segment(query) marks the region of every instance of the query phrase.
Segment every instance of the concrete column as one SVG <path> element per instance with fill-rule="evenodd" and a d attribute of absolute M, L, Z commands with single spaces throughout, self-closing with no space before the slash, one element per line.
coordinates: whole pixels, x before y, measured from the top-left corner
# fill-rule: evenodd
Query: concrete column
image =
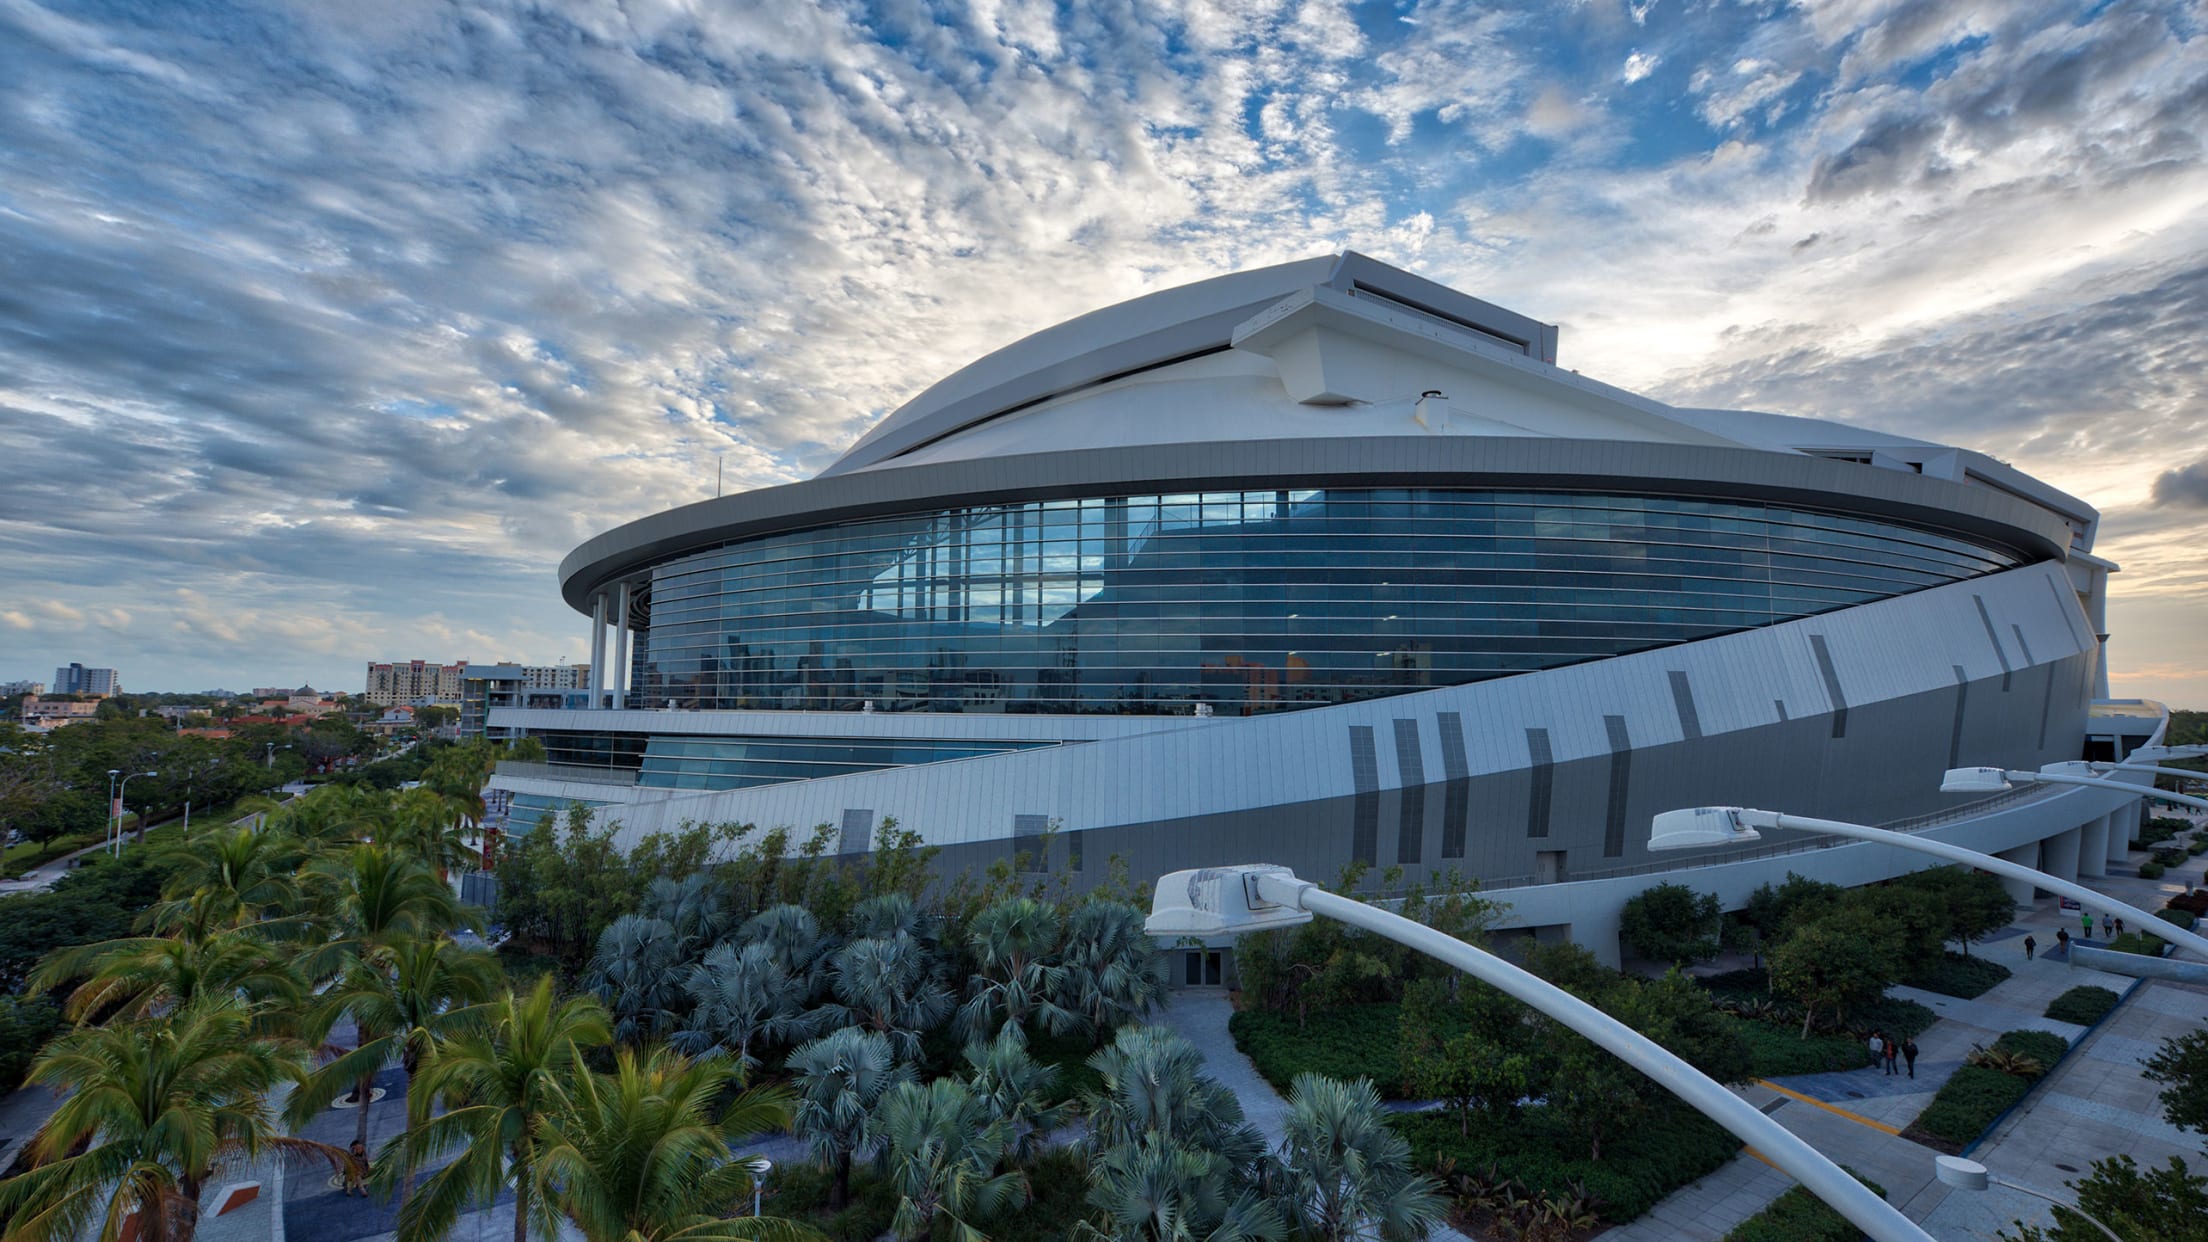
<path fill-rule="evenodd" d="M 2104 816 L 2107 824 L 2105 857 L 2107 862 L 2120 863 L 2126 860 L 2130 849 L 2129 839 L 2124 827 L 2121 808 Z"/>
<path fill-rule="evenodd" d="M 615 626 L 615 656 L 608 680 L 614 707 L 627 707 L 629 648 L 630 583 L 623 581 L 619 586 L 614 620 Z"/>
<path fill-rule="evenodd" d="M 1576 911 L 1570 927 L 1571 939 L 1592 953 L 1603 965 L 1615 968 L 1621 967 L 1620 923 L 1620 910 L 1613 909 L 1605 913 L 1586 913 Z"/>
<path fill-rule="evenodd" d="M 590 705 L 594 708 L 602 706 L 604 699 L 605 672 L 607 601 L 605 594 L 601 592 L 593 596 L 592 634 L 590 652 L 590 674 L 589 679 Z"/>
<path fill-rule="evenodd" d="M 2103 815 L 2082 826 L 2079 859 L 2079 872 L 2082 877 L 2097 878 L 2105 876 L 2108 857 L 2108 837 L 2111 821 L 2109 815 Z"/>
<path fill-rule="evenodd" d="M 2074 883 L 2079 876 L 2082 828 L 2071 828 L 2041 841 L 2041 861 L 2039 869 L 2056 878 Z"/>
<path fill-rule="evenodd" d="M 2138 799 L 2127 803 L 2112 813 L 2122 826 L 2127 846 L 2137 848 L 2142 823 L 2144 799 Z"/>
<path fill-rule="evenodd" d="M 2040 842 L 2028 842 L 2017 847 L 2000 852 L 1997 856 L 2006 861 L 2034 869 L 2039 869 Z M 2033 885 L 2025 881 L 2003 878 L 2002 882 L 2012 899 L 2019 905 L 2028 905 L 2033 901 L 2036 891 Z"/>

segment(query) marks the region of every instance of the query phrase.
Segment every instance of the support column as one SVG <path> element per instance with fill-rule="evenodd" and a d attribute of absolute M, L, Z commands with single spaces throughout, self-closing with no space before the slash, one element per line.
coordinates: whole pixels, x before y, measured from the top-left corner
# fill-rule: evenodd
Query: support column
<path fill-rule="evenodd" d="M 614 708 L 625 708 L 627 704 L 629 648 L 630 583 L 624 580 L 619 586 L 615 616 L 615 655 L 608 680 Z"/>
<path fill-rule="evenodd" d="M 2079 872 L 2082 877 L 2097 878 L 2105 876 L 2108 857 L 2108 836 L 2111 823 L 2111 816 L 2103 815 L 2081 826 L 2081 840 L 2079 856 Z"/>
<path fill-rule="evenodd" d="M 592 635 L 590 653 L 590 674 L 589 679 L 590 705 L 594 708 L 602 707 L 604 699 L 605 651 L 607 600 L 605 594 L 601 592 L 593 596 Z"/>
<path fill-rule="evenodd" d="M 2041 841 L 2041 861 L 2039 869 L 2058 879 L 2075 883 L 2079 875 L 2082 828 L 2071 828 Z"/>
<path fill-rule="evenodd" d="M 1997 857 L 2009 862 L 2035 869 L 2039 868 L 2040 842 L 2028 842 L 2022 845 L 1998 853 Z M 2030 882 L 2003 878 L 2001 882 L 2013 900 L 2020 905 L 2029 905 L 2033 901 L 2036 891 Z"/>
<path fill-rule="evenodd" d="M 1604 914 L 1589 914 L 1576 912 L 1569 927 L 1571 939 L 1592 953 L 1601 964 L 1615 969 L 1621 967 L 1621 948 L 1620 939 L 1621 919 L 1619 910 L 1614 909 Z"/>
<path fill-rule="evenodd" d="M 2140 835 L 2145 799 L 2138 799 L 2127 803 L 2113 812 L 2122 827 L 2127 846 L 2137 848 Z"/>
<path fill-rule="evenodd" d="M 2107 823 L 2105 859 L 2108 863 L 2121 863 L 2127 859 L 2130 848 L 2128 837 L 2123 824 L 2123 812 L 2121 808 L 2103 817 Z"/>

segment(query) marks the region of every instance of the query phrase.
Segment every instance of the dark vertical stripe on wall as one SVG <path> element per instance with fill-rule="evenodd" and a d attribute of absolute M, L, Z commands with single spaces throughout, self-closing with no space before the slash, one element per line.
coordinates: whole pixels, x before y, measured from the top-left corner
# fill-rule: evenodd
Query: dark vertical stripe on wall
<path fill-rule="evenodd" d="M 1671 670 L 1668 674 L 1670 686 L 1683 736 L 1687 740 L 1697 740 L 1703 736 L 1691 685 L 1687 674 L 1680 670 Z"/>
<path fill-rule="evenodd" d="M 1968 690 L 1968 677 L 1962 665 L 1951 665 L 1957 687 L 1957 694 L 1951 730 L 1950 749 L 1946 767 L 1951 769 L 1960 766 L 1959 756 L 1964 727 Z"/>
<path fill-rule="evenodd" d="M 2040 717 L 2038 745 L 2039 749 L 2045 750 L 2051 707 L 2052 696 L 2058 663 L 2051 663 L 2045 666 L 2046 676 L 2043 692 L 2042 709 Z"/>
<path fill-rule="evenodd" d="M 1833 721 L 1831 737 L 1836 739 L 1845 738 L 1848 704 L 1825 638 L 1822 634 L 1812 634 L 1808 638 L 1831 704 Z"/>
<path fill-rule="evenodd" d="M 1545 838 L 1549 835 L 1553 780 L 1553 757 L 1547 729 L 1527 728 L 1526 733 L 1530 762 L 1530 781 L 1527 834 L 1528 838 Z"/>
<path fill-rule="evenodd" d="M 1047 872 L 1049 868 L 1045 834 L 1049 831 L 1050 816 L 1038 814 L 1016 814 L 1014 818 L 1014 857 L 1023 853 L 1027 855 L 1027 872 Z"/>
<path fill-rule="evenodd" d="M 1373 729 L 1369 726 L 1349 725 L 1351 759 L 1354 785 L 1352 851 L 1353 860 L 1370 865 L 1377 865 L 1378 775 Z"/>
<path fill-rule="evenodd" d="M 870 848 L 872 836 L 873 813 L 871 809 L 846 809 L 842 812 L 838 853 L 853 854 L 866 852 Z"/>
<path fill-rule="evenodd" d="M 2074 590 L 2067 601 L 2064 597 L 2065 587 L 2059 586 L 2049 577 L 2044 580 L 2055 598 L 2058 611 L 2063 618 L 2072 635 L 2074 641 L 2082 647 L 2088 645 L 2077 627 L 2076 614 L 2082 611 L 2082 603 L 2078 601 Z"/>
<path fill-rule="evenodd" d="M 1616 714 L 1604 717 L 1611 750 L 1611 760 L 1603 855 L 1606 859 L 1623 856 L 1630 771 L 1631 745 L 1625 718 Z"/>
<path fill-rule="evenodd" d="M 1440 851 L 1441 859 L 1462 859 L 1465 855 L 1469 816 L 1469 772 L 1460 715 L 1453 712 L 1437 713 L 1446 785 L 1444 815 Z"/>
<path fill-rule="evenodd" d="M 1414 719 L 1397 718 L 1392 721 L 1401 792 L 1398 831 L 1397 862 L 1401 864 L 1415 864 L 1422 861 L 1426 780 L 1417 723 Z"/>
<path fill-rule="evenodd" d="M 1975 594 L 1972 596 L 1986 633 L 1994 649 L 2003 671 L 2002 691 L 2006 692 L 2010 690 L 2013 671 L 2011 663 L 1981 595 Z"/>
<path fill-rule="evenodd" d="M 1774 703 L 1777 714 L 1778 721 L 1782 723 L 1788 722 L 1790 718 L 1785 703 L 1783 699 L 1775 699 Z"/>
<path fill-rule="evenodd" d="M 2026 666 L 2030 666 L 2034 661 L 2028 642 L 2020 625 L 2012 623 L 2012 631 L 2015 635 Z"/>

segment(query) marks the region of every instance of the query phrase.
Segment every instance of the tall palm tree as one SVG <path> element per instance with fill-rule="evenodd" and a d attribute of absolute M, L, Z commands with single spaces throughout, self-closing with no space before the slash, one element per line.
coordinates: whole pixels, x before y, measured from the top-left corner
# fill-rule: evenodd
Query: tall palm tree
<path fill-rule="evenodd" d="M 481 1004 L 497 990 L 503 972 L 490 953 L 461 947 L 442 934 L 374 947 L 350 963 L 307 1021 L 309 1043 L 320 1044 L 339 1020 L 350 1014 L 360 1037 L 354 1049 L 336 1057 L 307 1077 L 287 1103 L 286 1118 L 295 1128 L 330 1105 L 340 1092 L 352 1087 L 357 1105 L 356 1142 L 367 1144 L 374 1074 L 393 1063 L 401 1064 L 412 1079 L 436 1039 L 455 1033 L 482 1016 Z"/>
<path fill-rule="evenodd" d="M 1433 1182 L 1412 1172 L 1409 1142 L 1386 1123 L 1379 1095 L 1368 1078 L 1346 1083 L 1307 1072 L 1293 1079 L 1283 1151 L 1285 1203 L 1297 1231 L 1314 1242 L 1349 1242 L 1358 1238 L 1382 1242 L 1417 1242 L 1443 1217 L 1443 1203 Z"/>
<path fill-rule="evenodd" d="M 1135 906 L 1113 901 L 1091 900 L 1076 908 L 1067 918 L 1060 964 L 1064 967 L 1058 1003 L 1080 1016 L 1100 1048 L 1121 1025 L 1143 1018 L 1154 1007 L 1164 1005 L 1169 994 L 1164 958 L 1144 928 L 1144 913 Z"/>
<path fill-rule="evenodd" d="M 200 928 L 228 930 L 251 925 L 255 935 L 272 939 L 294 932 L 306 901 L 296 875 L 309 850 L 305 843 L 285 832 L 262 832 L 251 826 L 222 826 L 193 836 L 162 851 L 158 863 L 169 869 L 162 900 L 150 908 L 146 925 L 160 935 L 188 935 Z"/>
<path fill-rule="evenodd" d="M 1027 1182 L 1019 1172 L 999 1172 L 1009 1141 L 1009 1125 L 991 1116 L 990 1107 L 958 1080 L 946 1078 L 925 1085 L 903 1082 L 884 1095 L 868 1124 L 868 1131 L 899 1199 L 891 1229 L 902 1242 L 914 1242 L 931 1236 L 938 1217 L 948 1220 L 954 1242 L 988 1242 L 969 1218 L 994 1216 L 1026 1200 Z"/>
<path fill-rule="evenodd" d="M 868 1147 L 867 1120 L 883 1096 L 892 1088 L 913 1078 L 912 1067 L 896 1060 L 888 1037 L 876 1032 L 848 1026 L 797 1047 L 785 1064 L 797 1077 L 798 1103 L 793 1122 L 816 1158 L 832 1173 L 830 1207 L 839 1209 L 848 1204 L 852 1158 Z"/>
<path fill-rule="evenodd" d="M 297 1045 L 256 1037 L 252 1008 L 231 998 L 204 997 L 185 1004 L 156 1024 L 82 1029 L 58 1039 L 33 1067 L 29 1079 L 68 1093 L 28 1145 L 30 1171 L 0 1184 L 0 1218 L 9 1221 L 8 1242 L 76 1242 L 89 1236 L 112 1242 L 135 1214 L 137 1238 L 191 1242 L 197 1227 L 201 1195 L 210 1181 L 226 1168 L 269 1151 L 318 1155 L 341 1167 L 350 1157 L 331 1146 L 280 1135 L 271 1116 L 266 1093 L 302 1071 Z"/>
<path fill-rule="evenodd" d="M 969 998 L 956 1017 L 960 1033 L 968 1039 L 993 1037 L 1001 1027 L 1037 1024 L 1056 1034 L 1076 1026 L 1078 1015 L 1058 1004 L 1054 996 L 1063 989 L 1065 970 L 1050 960 L 1060 941 L 1062 923 L 1055 907 L 1031 898 L 1011 898 L 993 904 L 975 917 L 968 931 L 968 943 L 978 966 L 969 983 Z"/>
<path fill-rule="evenodd" d="M 400 791 L 392 796 L 387 831 L 378 840 L 410 853 L 430 866 L 441 880 L 447 879 L 454 868 L 472 865 L 479 856 L 465 834 L 466 814 L 462 802 L 427 785 Z"/>
<path fill-rule="evenodd" d="M 632 1049 L 619 1050 L 611 1073 L 577 1072 L 562 1104 L 543 1123 L 536 1175 L 546 1202 L 577 1227 L 587 1242 L 795 1242 L 820 1236 L 808 1227 L 777 1218 L 736 1214 L 755 1189 L 751 1158 L 730 1152 L 730 1137 L 786 1128 L 791 1116 L 789 1096 L 779 1089 L 739 1091 L 743 1076 L 734 1064 L 716 1056 L 695 1061 L 657 1047 L 641 1059 Z"/>
<path fill-rule="evenodd" d="M 753 1047 L 769 1042 L 784 1043 L 811 1035 L 818 1024 L 817 1015 L 804 1009 L 806 986 L 792 976 L 769 943 L 756 942 L 740 946 L 725 942 L 709 952 L 701 963 L 691 967 L 681 982 L 693 1005 L 687 1026 L 669 1037 L 669 1042 L 684 1052 L 701 1053 L 717 1049 L 732 1053 L 747 1071 L 758 1063 Z"/>
<path fill-rule="evenodd" d="M 463 926 L 480 928 L 480 918 L 411 853 L 382 844 L 361 844 L 317 859 L 309 876 L 331 938 L 303 957 L 303 967 L 311 979 L 336 974 L 349 958 L 359 957 L 374 948 L 412 938 L 430 937 Z"/>
<path fill-rule="evenodd" d="M 305 985 L 281 949 L 232 931 L 203 939 L 127 938 L 55 950 L 32 973 L 25 987 L 34 995 L 81 979 L 65 1002 L 64 1015 L 77 1023 L 146 1019 L 204 996 L 235 997 L 276 1002 L 254 1014 L 259 1027 L 295 1009 L 305 996 Z"/>
<path fill-rule="evenodd" d="M 1036 1062 L 1028 1053 L 1026 1037 L 1018 1026 L 1006 1026 L 991 1044 L 969 1043 L 963 1054 L 968 1066 L 968 1082 L 975 1096 L 986 1105 L 991 1116 L 1007 1125 L 1008 1155 L 1021 1167 L 1031 1166 L 1041 1156 L 1048 1133 L 1063 1123 L 1071 1110 L 1067 1103 L 1051 1103 L 1051 1093 L 1059 1074 L 1057 1067 Z"/>
<path fill-rule="evenodd" d="M 839 1005 L 835 1008 L 845 1022 L 878 1032 L 889 1039 L 900 1057 L 919 1058 L 922 1032 L 940 1023 L 952 1008 L 952 997 L 936 977 L 935 966 L 925 948 L 911 934 L 900 931 L 888 937 L 859 939 L 847 944 L 834 958 L 833 992 Z"/>
<path fill-rule="evenodd" d="M 550 1233 L 552 1214 L 533 1193 L 541 1182 L 535 1171 L 543 1120 L 567 1104 L 566 1092 L 586 1049 L 610 1043 L 611 1033 L 603 1007 L 592 997 L 556 998 L 549 975 L 524 997 L 509 992 L 491 1005 L 476 1028 L 460 1032 L 436 1048 L 408 1092 L 409 1130 L 378 1155 L 377 1182 L 388 1190 L 404 1173 L 429 1165 L 458 1147 L 459 1157 L 430 1174 L 400 1210 L 397 1234 L 400 1242 L 436 1242 L 449 1234 L 461 1210 L 470 1203 L 488 1204 L 509 1184 L 516 1193 L 514 1242 L 526 1242 L 532 1220 Z M 432 1116 L 432 1102 L 441 1100 L 448 1111 Z"/>

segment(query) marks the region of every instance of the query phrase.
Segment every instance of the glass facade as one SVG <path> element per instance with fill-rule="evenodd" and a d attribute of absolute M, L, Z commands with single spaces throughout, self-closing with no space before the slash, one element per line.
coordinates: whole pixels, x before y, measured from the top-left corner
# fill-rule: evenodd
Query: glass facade
<path fill-rule="evenodd" d="M 1874 519 L 1759 503 L 1673 497 L 1423 489 L 1323 489 L 1100 497 L 966 507 L 749 539 L 668 562 L 654 570 L 637 658 L 639 701 L 651 707 L 966 712 L 1257 713 L 1350 701 L 1543 669 L 1758 627 L 1982 575 L 2022 563 L 2013 551 Z M 724 758 L 667 751 L 659 772 L 677 782 Z"/>
<path fill-rule="evenodd" d="M 1055 741 L 1038 741 L 800 736 L 692 736 L 590 731 L 551 730 L 538 732 L 551 764 L 607 775 L 628 774 L 638 786 L 663 789 L 724 790 L 983 756 L 1061 744 Z"/>

